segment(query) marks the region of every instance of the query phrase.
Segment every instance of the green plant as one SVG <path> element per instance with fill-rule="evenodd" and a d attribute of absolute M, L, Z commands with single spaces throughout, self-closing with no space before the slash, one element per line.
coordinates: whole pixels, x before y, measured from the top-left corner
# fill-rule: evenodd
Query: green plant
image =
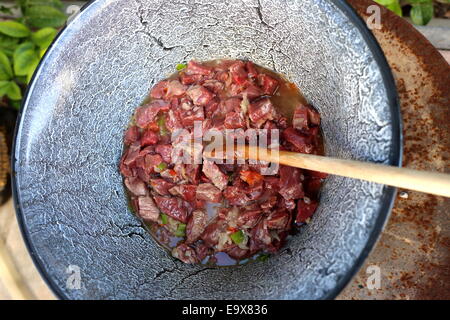
<path fill-rule="evenodd" d="M 62 3 L 58 0 L 16 0 L 13 7 L 0 6 L 0 10 L 3 14 L 12 15 L 14 10 L 19 11 L 18 17 L 10 17 L 0 21 L 0 100 L 6 101 L 7 105 L 19 108 L 23 94 L 22 94 L 31 78 L 40 60 L 55 37 L 60 27 L 64 24 L 67 18 L 62 11 Z"/>
<path fill-rule="evenodd" d="M 421 25 L 427 25 L 434 15 L 434 2 L 450 3 L 450 0 L 401 0 L 373 0 L 376 2 L 384 6 L 394 12 L 399 16 L 403 16 L 402 6 L 408 5 L 411 7 L 409 14 L 411 19 L 414 24 Z"/>

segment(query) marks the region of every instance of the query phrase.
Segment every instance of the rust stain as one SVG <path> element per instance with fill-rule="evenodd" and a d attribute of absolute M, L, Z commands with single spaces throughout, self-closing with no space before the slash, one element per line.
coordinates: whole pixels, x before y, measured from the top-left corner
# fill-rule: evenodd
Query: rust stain
<path fill-rule="evenodd" d="M 450 199 L 408 191 L 408 198 L 397 198 L 391 217 L 377 245 L 356 277 L 340 295 L 338 299 L 450 299 Z M 380 44 L 392 69 L 398 90 L 403 121 L 404 149 L 403 166 L 423 170 L 450 172 L 450 66 L 433 46 L 407 22 L 381 6 L 382 29 L 372 31 Z M 368 290 L 363 284 L 367 278 L 365 271 L 368 265 L 378 265 L 382 271 L 382 288 L 378 290 Z M 368 6 L 377 4 L 368 0 L 347 0 L 365 20 Z"/>

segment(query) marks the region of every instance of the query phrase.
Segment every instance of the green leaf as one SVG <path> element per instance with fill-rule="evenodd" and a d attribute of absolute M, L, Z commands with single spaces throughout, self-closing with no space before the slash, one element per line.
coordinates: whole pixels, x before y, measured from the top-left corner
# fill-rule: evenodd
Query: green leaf
<path fill-rule="evenodd" d="M 6 55 L 11 57 L 18 44 L 19 40 L 18 38 L 14 38 L 1 34 L 0 35 L 0 50 L 2 50 Z"/>
<path fill-rule="evenodd" d="M 0 51 L 0 80 L 8 80 L 12 78 L 13 76 L 13 74 L 10 61 L 6 54 L 2 51 Z"/>
<path fill-rule="evenodd" d="M 9 81 L 5 80 L 1 80 L 3 81 L 0 81 L 0 98 L 4 96 L 7 92 L 9 87 Z"/>
<path fill-rule="evenodd" d="M 63 7 L 63 5 L 61 1 L 59 0 L 16 0 L 23 9 L 26 9 L 26 7 L 40 5 L 45 5 L 53 7 L 58 9 L 62 9 Z"/>
<path fill-rule="evenodd" d="M 17 76 L 14 78 L 16 82 L 20 85 L 20 84 L 27 85 L 28 81 L 27 83 L 27 77 L 25 76 Z"/>
<path fill-rule="evenodd" d="M 414 3 L 416 4 L 412 4 L 412 8 L 410 12 L 411 20 L 412 20 L 414 24 L 421 25 L 426 25 L 432 18 L 434 13 L 433 4 L 431 3 Z"/>
<path fill-rule="evenodd" d="M 32 34 L 31 38 L 33 42 L 41 48 L 48 48 L 48 47 L 51 43 L 55 37 L 57 33 L 57 30 L 53 28 L 47 27 L 42 29 L 41 29 L 36 32 Z"/>
<path fill-rule="evenodd" d="M 14 66 L 14 73 L 18 76 L 28 76 L 31 71 L 32 73 L 40 60 L 38 54 L 34 51 L 34 46 L 31 42 L 27 42 L 20 45 L 15 51 L 13 56 Z"/>
<path fill-rule="evenodd" d="M 21 91 L 19 86 L 13 81 L 0 81 L 0 97 L 4 96 L 5 95 L 12 100 L 20 100 L 22 97 Z"/>
<path fill-rule="evenodd" d="M 15 100 L 17 101 L 10 100 L 9 102 L 9 106 L 10 105 L 16 109 L 19 110 L 21 106 L 21 100 Z"/>
<path fill-rule="evenodd" d="M 40 49 L 39 53 L 39 57 L 42 58 L 46 52 L 48 48 L 43 48 L 41 49 Z"/>
<path fill-rule="evenodd" d="M 31 27 L 38 28 L 52 27 L 57 28 L 63 26 L 67 18 L 65 14 L 53 7 L 45 5 L 38 5 L 27 8 L 25 12 L 26 21 Z"/>
<path fill-rule="evenodd" d="M 39 59 L 35 59 L 31 65 L 31 66 L 28 72 L 26 79 L 26 80 L 27 85 L 30 81 L 40 61 Z"/>
<path fill-rule="evenodd" d="M 388 9 L 392 11 L 397 14 L 397 15 L 402 16 L 402 11 L 401 6 L 398 0 L 376 0 L 374 1 L 384 6 Z"/>
<path fill-rule="evenodd" d="M 0 33 L 16 38 L 21 38 L 26 37 L 30 34 L 30 30 L 24 25 L 18 22 L 14 21 L 0 21 Z"/>

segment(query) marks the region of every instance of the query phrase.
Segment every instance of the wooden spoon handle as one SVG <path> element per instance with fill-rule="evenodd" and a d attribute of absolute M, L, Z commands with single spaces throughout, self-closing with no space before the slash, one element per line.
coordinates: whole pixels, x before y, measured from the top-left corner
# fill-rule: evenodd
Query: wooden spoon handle
<path fill-rule="evenodd" d="M 316 171 L 378 183 L 396 187 L 408 189 L 441 196 L 450 197 L 450 174 L 422 171 L 360 161 L 340 159 L 329 157 L 281 151 L 277 154 L 254 146 L 246 146 L 244 150 L 240 149 L 236 154 L 243 156 L 244 151 L 246 159 L 262 160 L 264 161 L 278 163 L 289 166 Z"/>

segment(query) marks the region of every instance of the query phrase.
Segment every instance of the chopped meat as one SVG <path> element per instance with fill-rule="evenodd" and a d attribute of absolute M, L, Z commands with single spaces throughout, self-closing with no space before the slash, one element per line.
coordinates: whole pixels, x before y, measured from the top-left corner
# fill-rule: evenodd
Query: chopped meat
<path fill-rule="evenodd" d="M 302 198 L 304 194 L 302 185 L 303 177 L 300 169 L 281 165 L 280 168 L 280 188 L 279 192 L 286 200 Z"/>
<path fill-rule="evenodd" d="M 312 107 L 310 106 L 308 106 L 308 119 L 311 124 L 317 126 L 319 126 L 321 122 L 320 114 Z"/>
<path fill-rule="evenodd" d="M 162 158 L 159 154 L 149 154 L 145 156 L 145 165 L 150 171 L 154 170 L 155 166 L 158 166 L 162 161 L 163 163 Z"/>
<path fill-rule="evenodd" d="M 138 196 L 143 196 L 147 195 L 148 191 L 146 184 L 139 178 L 137 177 L 129 177 L 125 179 L 124 183 L 127 188 L 133 195 Z"/>
<path fill-rule="evenodd" d="M 231 113 L 227 113 L 226 118 L 225 116 L 224 127 L 227 129 L 232 129 L 245 128 L 246 124 L 245 120 L 242 117 L 240 113 L 234 112 L 229 112 Z"/>
<path fill-rule="evenodd" d="M 183 262 L 189 264 L 194 264 L 199 262 L 195 249 L 183 243 L 182 243 L 178 245 L 172 250 L 172 255 Z"/>
<path fill-rule="evenodd" d="M 199 74 L 190 74 L 182 73 L 180 76 L 180 82 L 185 85 L 189 85 L 200 82 L 202 80 L 203 76 Z"/>
<path fill-rule="evenodd" d="M 289 227 L 289 223 L 291 219 L 291 215 L 289 212 L 285 211 L 276 211 L 270 215 L 266 221 L 266 224 L 267 228 L 272 229 L 280 229 L 284 230 L 288 228 Z"/>
<path fill-rule="evenodd" d="M 211 74 L 213 71 L 211 67 L 205 66 L 197 62 L 193 61 L 189 61 L 187 65 L 186 72 L 187 74 L 194 75 L 203 75 L 207 76 Z"/>
<path fill-rule="evenodd" d="M 130 166 L 134 164 L 139 156 L 140 150 L 140 143 L 138 142 L 136 142 L 132 144 L 127 151 L 125 158 L 123 160 L 123 164 L 127 166 Z"/>
<path fill-rule="evenodd" d="M 173 197 L 169 197 L 155 196 L 154 198 L 158 207 L 162 212 L 176 220 L 177 220 L 183 223 L 187 223 L 188 216 L 188 212 L 183 202 L 180 198 Z"/>
<path fill-rule="evenodd" d="M 259 221 L 262 216 L 262 211 L 260 210 L 249 210 L 240 214 L 238 218 L 237 224 L 239 227 L 246 228 L 253 228 Z"/>
<path fill-rule="evenodd" d="M 229 205 L 243 206 L 249 202 L 250 200 L 247 196 L 239 187 L 235 186 L 228 186 L 223 192 L 223 196 L 228 200 Z"/>
<path fill-rule="evenodd" d="M 198 240 L 202 234 L 206 227 L 207 223 L 208 216 L 206 212 L 202 210 L 195 210 L 192 214 L 187 225 L 186 230 L 186 242 L 188 243 L 192 243 Z"/>
<path fill-rule="evenodd" d="M 213 137 L 209 142 L 220 143 L 219 138 L 232 139 L 234 143 L 253 143 L 250 129 L 256 129 L 259 141 L 267 131 L 268 144 L 279 145 L 281 150 L 315 154 L 323 154 L 319 113 L 312 106 L 300 103 L 303 99 L 297 87 L 283 78 L 249 61 L 233 60 L 219 60 L 206 63 L 191 61 L 177 73 L 158 83 L 151 89 L 146 103 L 136 109 L 131 125 L 123 134 L 124 151 L 119 163 L 119 167 L 134 213 L 152 225 L 151 230 L 161 243 L 173 249 L 171 255 L 186 263 L 223 263 L 219 257 L 229 255 L 227 261 L 242 260 L 260 252 L 275 253 L 282 247 L 293 227 L 301 227 L 303 222 L 308 222 L 318 205 L 319 191 L 326 174 L 279 165 L 271 175 L 267 175 L 270 163 L 233 161 L 229 163 L 216 163 L 204 157 L 203 152 L 209 139 L 204 136 Z M 289 110 L 294 110 L 292 118 L 285 117 Z M 278 139 L 274 130 L 280 130 Z M 229 140 L 223 140 L 228 147 Z"/>
<path fill-rule="evenodd" d="M 219 241 L 219 238 L 220 234 L 226 231 L 226 224 L 224 220 L 217 220 L 217 219 L 212 222 L 208 224 L 201 236 L 201 238 L 204 242 L 204 243 L 210 247 L 213 247 L 217 245 Z"/>
<path fill-rule="evenodd" d="M 167 129 L 171 131 L 172 133 L 176 131 L 177 130 L 182 129 L 182 123 L 180 115 L 178 110 L 169 110 L 167 114 L 167 117 L 165 125 L 166 125 Z"/>
<path fill-rule="evenodd" d="M 212 184 L 210 183 L 201 183 L 203 184 L 199 184 L 196 191 L 196 195 L 197 199 L 198 199 L 214 203 L 220 203 L 222 199 L 222 194 L 220 190 Z"/>
<path fill-rule="evenodd" d="M 322 185 L 322 181 L 320 179 L 316 179 L 314 178 L 312 179 L 308 179 L 306 182 L 306 189 L 308 197 L 315 199 L 317 199 Z"/>
<path fill-rule="evenodd" d="M 171 80 L 173 81 L 169 81 L 167 85 L 167 91 L 166 96 L 167 98 L 178 97 L 182 96 L 185 94 L 187 87 L 181 83 L 177 80 Z"/>
<path fill-rule="evenodd" d="M 170 163 L 171 161 L 172 145 L 168 144 L 160 144 L 155 147 L 155 152 L 159 154 L 162 158 L 163 161 L 167 163 Z"/>
<path fill-rule="evenodd" d="M 301 104 L 295 109 L 292 122 L 293 126 L 295 129 L 304 130 L 308 129 L 309 122 L 308 121 L 308 108 Z"/>
<path fill-rule="evenodd" d="M 208 246 L 203 243 L 198 243 L 195 248 L 196 254 L 197 254 L 197 258 L 201 261 L 205 259 L 206 257 L 212 253 L 212 251 Z"/>
<path fill-rule="evenodd" d="M 261 221 L 252 229 L 251 234 L 251 238 L 257 243 L 264 245 L 270 245 L 272 241 L 269 231 L 266 227 L 264 223 L 264 221 Z"/>
<path fill-rule="evenodd" d="M 160 81 L 151 89 L 150 93 L 150 97 L 156 99 L 161 99 L 165 97 L 167 91 L 167 87 L 168 81 Z"/>
<path fill-rule="evenodd" d="M 238 61 L 229 67 L 230 73 L 234 83 L 241 85 L 245 83 L 248 77 L 248 73 L 245 68 L 245 63 L 242 61 Z"/>
<path fill-rule="evenodd" d="M 249 115 L 250 119 L 258 128 L 262 126 L 267 120 L 272 120 L 276 118 L 276 112 L 274 106 L 268 97 L 255 102 L 251 103 L 249 107 Z"/>
<path fill-rule="evenodd" d="M 269 95 L 273 95 L 277 89 L 279 84 L 277 80 L 273 78 L 268 75 L 264 74 L 259 74 L 258 77 L 258 81 L 260 86 L 262 87 L 264 94 Z"/>
<path fill-rule="evenodd" d="M 183 185 L 177 185 L 171 188 L 169 191 L 172 195 L 179 196 L 180 196 L 185 200 L 189 202 L 193 202 L 196 198 L 197 186 L 195 185 L 181 184 Z"/>
<path fill-rule="evenodd" d="M 189 181 L 190 182 L 194 184 L 198 184 L 200 181 L 201 171 L 201 167 L 200 165 L 196 165 L 186 164 L 184 167 L 185 175 L 186 177 Z"/>
<path fill-rule="evenodd" d="M 297 223 L 303 223 L 307 221 L 313 214 L 316 210 L 318 206 L 318 205 L 317 201 L 308 199 L 308 203 L 304 200 L 306 199 L 302 199 L 297 201 L 297 215 L 295 221 Z"/>
<path fill-rule="evenodd" d="M 138 210 L 138 215 L 143 219 L 147 221 L 150 221 L 157 222 L 159 217 L 160 213 L 153 200 L 150 196 L 143 196 L 138 198 L 137 202 Z"/>
<path fill-rule="evenodd" d="M 151 123 L 152 123 L 159 112 L 164 112 L 169 111 L 169 104 L 161 100 L 155 100 L 147 105 L 140 107 L 136 110 L 135 120 L 137 126 L 141 128 L 145 128 Z"/>
<path fill-rule="evenodd" d="M 205 119 L 204 108 L 200 106 L 196 106 L 191 109 L 183 112 L 182 113 L 182 125 L 185 127 L 189 127 L 193 126 L 195 121 L 201 121 Z"/>
<path fill-rule="evenodd" d="M 255 79 L 258 75 L 258 73 L 255 66 L 253 62 L 249 61 L 247 61 L 246 64 L 246 68 L 248 72 L 248 76 L 251 78 Z"/>
<path fill-rule="evenodd" d="M 150 179 L 150 184 L 154 191 L 155 190 L 158 194 L 163 195 L 169 195 L 169 189 L 173 188 L 176 185 L 163 179 Z"/>
<path fill-rule="evenodd" d="M 221 171 L 217 165 L 209 160 L 205 160 L 203 166 L 203 172 L 207 178 L 211 180 L 214 185 L 221 190 L 222 190 L 227 186 L 228 180 L 227 176 Z"/>
<path fill-rule="evenodd" d="M 143 135 L 141 139 L 141 146 L 143 147 L 151 145 L 155 145 L 158 142 L 159 138 L 157 134 L 153 131 L 149 130 L 146 130 Z"/>
<path fill-rule="evenodd" d="M 243 249 L 237 246 L 235 246 L 230 249 L 226 251 L 229 256 L 234 259 L 239 260 L 245 259 L 251 255 L 251 251 L 250 253 L 249 249 Z"/>
<path fill-rule="evenodd" d="M 282 137 L 293 146 L 293 151 L 309 154 L 313 152 L 314 148 L 311 137 L 300 132 L 294 128 L 290 127 L 286 129 L 282 132 Z"/>
<path fill-rule="evenodd" d="M 138 140 L 139 140 L 140 136 L 139 128 L 136 126 L 130 126 L 126 131 L 124 137 L 124 144 L 126 145 L 130 145 Z"/>
<path fill-rule="evenodd" d="M 190 98 L 195 105 L 204 106 L 206 105 L 213 99 L 214 95 L 209 90 L 202 86 L 195 86 L 190 88 L 189 88 L 186 93 L 189 98 L 190 96 Z"/>

